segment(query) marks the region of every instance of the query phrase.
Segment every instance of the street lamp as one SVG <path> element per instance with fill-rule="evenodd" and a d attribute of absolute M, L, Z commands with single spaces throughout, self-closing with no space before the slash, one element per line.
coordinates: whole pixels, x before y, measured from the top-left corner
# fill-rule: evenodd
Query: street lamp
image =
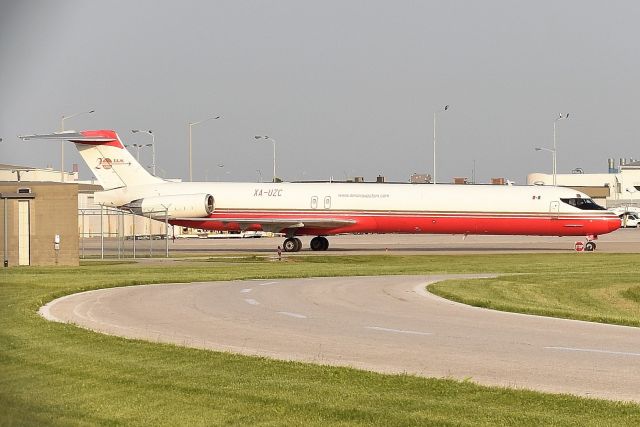
<path fill-rule="evenodd" d="M 195 125 L 203 123 L 207 121 L 212 120 L 218 119 L 221 117 L 219 116 L 213 116 L 206 119 L 196 122 L 190 122 L 188 123 L 189 127 L 189 148 L 188 152 L 189 156 L 189 181 L 191 182 L 193 181 L 192 176 L 192 127 Z"/>
<path fill-rule="evenodd" d="M 433 184 L 436 184 L 436 121 L 437 113 L 444 112 L 442 111 L 446 111 L 449 109 L 449 105 L 445 105 L 443 109 L 441 110 L 435 111 L 433 114 Z"/>
<path fill-rule="evenodd" d="M 553 181 L 553 185 L 556 186 L 557 161 L 556 156 L 557 151 L 556 142 L 556 127 L 557 123 L 559 120 L 568 119 L 569 115 L 569 113 L 565 113 L 565 114 L 560 113 L 556 119 L 554 120 L 553 135 L 553 146 L 554 164 Z"/>
<path fill-rule="evenodd" d="M 222 162 L 221 162 L 217 164 L 217 165 L 219 172 L 219 176 L 217 173 L 215 179 L 221 182 L 226 180 L 229 181 L 230 179 L 230 174 L 231 174 L 230 170 L 225 169 L 226 165 Z"/>
<path fill-rule="evenodd" d="M 259 136 L 257 135 L 253 137 L 257 140 L 261 140 L 270 141 L 273 143 L 273 178 L 272 182 L 276 182 L 276 141 L 272 138 L 268 136 Z"/>
<path fill-rule="evenodd" d="M 546 151 L 552 153 L 552 167 L 553 181 L 553 185 L 556 186 L 556 164 L 557 166 L 556 159 L 556 151 L 555 147 L 550 149 L 550 148 L 541 147 L 537 147 L 536 146 L 535 151 Z"/>
<path fill-rule="evenodd" d="M 152 148 L 152 164 L 151 166 L 153 175 L 156 176 L 156 167 L 155 146 L 155 136 L 152 131 L 152 130 L 145 131 L 137 129 L 133 129 L 131 133 L 142 133 L 150 135 L 152 139 L 152 143 L 144 145 L 147 146 L 151 146 Z M 136 144 L 133 145 L 136 146 Z"/>
<path fill-rule="evenodd" d="M 63 115 L 61 118 L 61 123 L 60 132 L 64 132 L 65 128 L 64 124 L 65 120 L 81 115 L 86 114 L 91 114 L 95 112 L 95 110 L 89 110 L 91 111 L 86 111 L 75 113 L 71 115 L 67 116 Z M 61 141 L 61 182 L 65 182 L 64 175 L 64 142 L 66 141 Z"/>
<path fill-rule="evenodd" d="M 140 161 L 140 149 L 146 147 L 152 147 L 154 146 L 150 143 L 148 144 L 139 144 L 125 145 L 125 147 L 127 147 L 131 146 L 136 148 L 136 158 L 139 163 Z"/>

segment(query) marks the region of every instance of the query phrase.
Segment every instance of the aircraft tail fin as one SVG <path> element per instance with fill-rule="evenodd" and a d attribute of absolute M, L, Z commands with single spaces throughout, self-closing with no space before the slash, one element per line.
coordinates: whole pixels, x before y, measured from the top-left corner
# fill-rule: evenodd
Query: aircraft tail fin
<path fill-rule="evenodd" d="M 116 132 L 112 130 L 89 130 L 80 132 L 70 131 L 46 134 L 19 136 L 24 140 L 38 139 L 68 141 L 73 142 L 89 168 L 105 190 L 130 186 L 165 182 L 162 178 L 155 177 L 145 170 L 124 146 Z"/>

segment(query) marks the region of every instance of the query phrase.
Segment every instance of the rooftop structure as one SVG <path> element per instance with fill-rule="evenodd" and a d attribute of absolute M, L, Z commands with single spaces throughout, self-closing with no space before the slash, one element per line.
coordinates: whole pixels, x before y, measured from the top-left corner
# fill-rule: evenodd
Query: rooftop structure
<path fill-rule="evenodd" d="M 599 173 L 593 174 L 583 173 L 581 168 L 574 169 L 574 173 L 556 175 L 557 185 L 573 188 L 587 194 L 599 203 L 609 208 L 614 208 L 622 206 L 640 206 L 640 161 L 621 159 L 618 169 L 613 164 L 613 159 L 609 159 L 608 166 L 609 173 Z M 531 185 L 552 185 L 554 177 L 550 174 L 532 173 L 527 176 L 527 183 Z"/>
<path fill-rule="evenodd" d="M 61 172 L 53 169 L 54 168 L 40 168 L 7 164 L 0 164 L 0 181 L 11 182 L 21 181 L 40 182 L 61 182 Z M 64 172 L 65 182 L 77 182 L 79 177 L 77 165 L 74 165 L 73 171 L 69 172 Z"/>

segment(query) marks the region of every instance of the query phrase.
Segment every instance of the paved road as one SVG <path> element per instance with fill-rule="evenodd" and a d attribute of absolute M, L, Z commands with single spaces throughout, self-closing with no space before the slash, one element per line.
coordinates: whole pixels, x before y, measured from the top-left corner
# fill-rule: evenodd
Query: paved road
<path fill-rule="evenodd" d="M 334 278 L 222 282 L 142 286 L 94 291 L 70 296 L 54 301 L 41 310 L 46 317 L 111 334 L 204 348 L 286 359 L 357 367 L 382 372 L 404 372 L 431 377 L 469 378 L 479 383 L 561 392 L 612 399 L 640 401 L 640 329 L 498 312 L 465 306 L 438 298 L 424 291 L 425 283 L 458 276 L 411 276 Z"/>
<path fill-rule="evenodd" d="M 302 237 L 303 245 L 302 255 L 369 254 L 391 253 L 400 254 L 450 254 L 483 253 L 572 253 L 576 241 L 585 239 L 578 237 L 518 236 L 481 236 L 471 235 L 464 238 L 460 235 L 411 235 L 389 234 L 387 235 L 345 235 L 328 237 L 331 246 L 328 252 L 314 252 L 309 249 L 310 237 Z M 283 238 L 270 238 L 184 239 L 169 240 L 169 251 L 172 256 L 182 253 L 273 253 L 278 245 L 282 245 Z M 599 237 L 598 242 L 598 252 L 640 253 L 640 229 L 622 229 Z M 165 253 L 165 240 L 136 242 L 136 251 L 139 256 L 148 256 L 150 243 L 153 255 L 158 256 Z M 88 256 L 100 255 L 100 238 L 87 238 L 81 245 L 81 252 Z M 106 239 L 106 253 L 111 256 L 118 254 L 118 242 L 114 239 Z M 120 242 L 122 256 L 132 256 L 133 240 Z"/>

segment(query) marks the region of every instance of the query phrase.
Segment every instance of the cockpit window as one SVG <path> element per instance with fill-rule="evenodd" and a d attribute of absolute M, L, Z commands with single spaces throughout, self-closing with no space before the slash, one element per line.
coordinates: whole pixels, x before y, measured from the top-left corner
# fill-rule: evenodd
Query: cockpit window
<path fill-rule="evenodd" d="M 560 200 L 565 203 L 582 210 L 606 210 L 605 208 L 595 203 L 592 199 L 586 198 L 561 198 Z"/>

